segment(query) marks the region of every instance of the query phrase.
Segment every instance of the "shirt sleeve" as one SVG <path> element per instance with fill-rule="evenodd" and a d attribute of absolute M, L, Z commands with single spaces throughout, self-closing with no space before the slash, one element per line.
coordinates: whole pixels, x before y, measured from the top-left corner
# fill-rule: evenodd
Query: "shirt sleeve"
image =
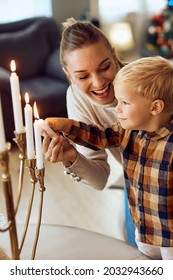
<path fill-rule="evenodd" d="M 103 130 L 93 125 L 89 125 L 85 123 L 72 120 L 72 124 L 71 129 L 67 135 L 66 136 L 73 141 L 78 144 L 95 150 L 109 148 L 115 146 L 115 147 L 119 147 L 120 132 L 121 130 L 118 124 L 118 123 L 114 125 Z"/>

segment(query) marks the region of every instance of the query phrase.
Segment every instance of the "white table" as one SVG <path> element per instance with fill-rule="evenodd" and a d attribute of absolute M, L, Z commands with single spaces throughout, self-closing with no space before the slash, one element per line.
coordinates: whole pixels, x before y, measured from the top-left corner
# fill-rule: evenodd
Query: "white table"
<path fill-rule="evenodd" d="M 135 248 L 130 246 L 126 242 L 89 231 L 77 228 L 67 226 L 47 225 L 42 225 L 41 227 L 37 250 L 35 259 L 42 260 L 142 260 L 147 260 L 148 258 L 142 254 Z M 35 233 L 35 225 L 30 225 L 22 252 L 21 259 L 30 259 L 31 256 L 33 237 Z M 8 234 L 0 233 L 0 247 L 4 249 L 6 253 L 10 254 L 10 246 L 8 238 Z M 22 226 L 18 225 L 17 227 L 19 235 L 19 239 L 22 230 Z"/>

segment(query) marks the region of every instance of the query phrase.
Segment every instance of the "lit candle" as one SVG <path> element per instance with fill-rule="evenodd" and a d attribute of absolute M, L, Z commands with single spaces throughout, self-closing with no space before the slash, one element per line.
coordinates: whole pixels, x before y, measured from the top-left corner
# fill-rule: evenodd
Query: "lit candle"
<path fill-rule="evenodd" d="M 58 134 L 54 133 L 56 132 L 52 130 L 44 120 L 39 118 L 38 114 L 38 111 L 36 107 L 36 101 L 34 104 L 34 111 L 36 111 L 37 112 L 37 116 L 36 117 L 41 128 L 41 129 L 45 130 L 48 134 L 52 136 L 56 136 Z"/>
<path fill-rule="evenodd" d="M 3 119 L 2 110 L 1 101 L 1 97 L 0 100 L 0 152 L 4 152 L 6 149 L 6 144 L 5 135 L 4 128 Z"/>
<path fill-rule="evenodd" d="M 36 165 L 37 169 L 43 169 L 44 165 L 43 167 L 43 156 L 42 149 L 41 132 L 41 127 L 39 122 L 39 118 L 38 111 L 36 105 L 36 103 L 34 103 L 34 117 L 35 115 L 34 128 L 35 143 L 36 155 Z"/>
<path fill-rule="evenodd" d="M 13 59 L 11 62 L 11 70 L 12 72 L 10 78 L 11 91 L 12 95 L 13 111 L 14 115 L 15 129 L 17 133 L 22 133 L 23 131 L 23 124 L 22 113 L 21 98 L 19 84 L 19 79 L 16 73 L 15 74 L 16 68 L 15 62 Z"/>
<path fill-rule="evenodd" d="M 25 93 L 25 100 L 26 104 L 24 110 L 25 120 L 26 136 L 27 154 L 27 158 L 29 159 L 33 159 L 34 157 L 34 146 L 33 129 L 33 122 L 32 113 L 32 109 L 29 103 L 29 94 L 27 93 Z"/>

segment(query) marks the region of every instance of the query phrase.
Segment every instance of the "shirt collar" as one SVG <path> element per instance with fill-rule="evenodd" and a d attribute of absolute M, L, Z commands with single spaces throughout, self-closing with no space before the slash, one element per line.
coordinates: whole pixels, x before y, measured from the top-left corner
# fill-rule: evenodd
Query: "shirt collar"
<path fill-rule="evenodd" d="M 165 126 L 161 128 L 156 131 L 153 132 L 139 131 L 138 136 L 141 138 L 143 138 L 147 140 L 156 141 L 167 136 L 168 135 L 172 132 L 173 132 L 173 118 L 170 123 Z"/>

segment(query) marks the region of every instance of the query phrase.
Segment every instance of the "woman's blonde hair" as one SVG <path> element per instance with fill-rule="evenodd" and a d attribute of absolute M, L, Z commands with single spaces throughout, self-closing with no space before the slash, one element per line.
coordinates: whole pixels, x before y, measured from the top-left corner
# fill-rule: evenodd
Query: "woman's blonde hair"
<path fill-rule="evenodd" d="M 173 67 L 169 61 L 162 57 L 158 56 L 154 57 L 147 57 L 138 59 L 135 61 L 130 63 L 122 68 L 115 77 L 114 84 L 119 83 L 125 83 L 129 85 L 134 94 L 140 94 L 145 97 L 154 101 L 155 100 L 159 99 L 164 101 L 165 106 L 169 111 L 173 112 Z"/>
<path fill-rule="evenodd" d="M 60 46 L 60 61 L 63 68 L 65 68 L 66 64 L 65 59 L 65 52 L 75 50 L 84 46 L 88 46 L 92 44 L 94 44 L 100 41 L 103 41 L 108 49 L 111 51 L 114 56 L 116 61 L 117 69 L 119 70 L 123 65 L 115 55 L 113 52 L 112 46 L 102 31 L 93 24 L 91 22 L 87 21 L 76 20 L 72 17 L 66 20 L 63 24 L 64 29 L 62 33 L 62 36 Z"/>

